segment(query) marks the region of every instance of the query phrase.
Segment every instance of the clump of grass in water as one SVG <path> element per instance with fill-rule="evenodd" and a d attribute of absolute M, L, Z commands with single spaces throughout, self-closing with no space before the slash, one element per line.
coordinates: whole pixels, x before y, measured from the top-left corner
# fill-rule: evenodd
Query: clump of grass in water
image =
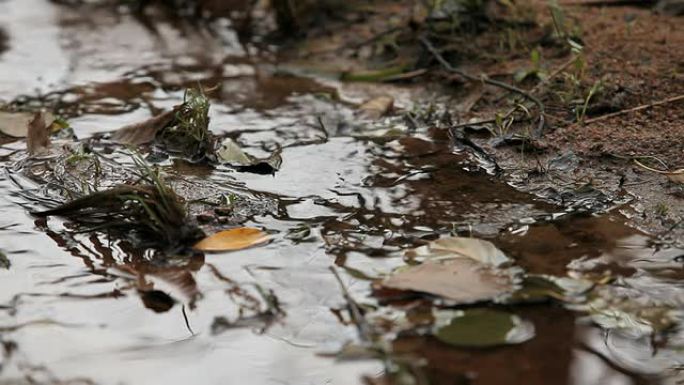
<path fill-rule="evenodd" d="M 140 174 L 136 184 L 128 185 L 120 185 L 107 190 L 94 192 L 49 210 L 32 213 L 38 216 L 62 216 L 87 227 L 89 231 L 106 230 L 128 235 L 132 233 L 139 237 L 139 243 L 166 249 L 181 249 L 204 237 L 204 233 L 189 217 L 184 203 L 171 187 L 167 185 L 158 170 L 152 168 L 138 156 L 134 156 L 134 161 Z"/>
<path fill-rule="evenodd" d="M 181 153 L 191 159 L 198 160 L 203 159 L 211 148 L 211 134 L 208 128 L 209 120 L 208 114 L 210 105 L 208 100 L 201 89 L 187 89 L 185 93 L 183 103 L 178 110 L 175 115 L 174 123 L 164 128 L 157 134 L 157 138 L 169 152 Z"/>

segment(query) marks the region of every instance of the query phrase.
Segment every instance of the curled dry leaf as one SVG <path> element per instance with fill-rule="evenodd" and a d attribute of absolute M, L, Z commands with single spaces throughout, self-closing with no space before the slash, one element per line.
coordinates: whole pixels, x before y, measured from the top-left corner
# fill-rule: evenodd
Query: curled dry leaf
<path fill-rule="evenodd" d="M 0 132 L 10 137 L 21 138 L 28 136 L 29 123 L 34 119 L 35 114 L 28 112 L 4 112 L 0 111 Z M 55 118 L 53 114 L 49 113 L 44 113 L 43 116 L 45 126 L 48 127 L 54 122 Z"/>
<path fill-rule="evenodd" d="M 138 145 L 148 143 L 154 140 L 157 133 L 159 131 L 168 125 L 174 120 L 176 112 L 180 106 L 176 106 L 172 110 L 164 112 L 158 115 L 144 121 L 124 126 L 115 131 L 111 136 L 112 140 L 121 144 Z"/>
<path fill-rule="evenodd" d="M 684 169 L 680 169 L 672 171 L 658 170 L 647 166 L 636 160 L 633 161 L 641 168 L 666 176 L 672 182 L 680 184 L 684 184 Z"/>
<path fill-rule="evenodd" d="M 264 243 L 269 240 L 268 234 L 256 228 L 242 227 L 219 232 L 208 237 L 195 244 L 194 248 L 201 251 L 210 252 L 230 251 L 243 249 Z"/>
<path fill-rule="evenodd" d="M 429 260 L 419 265 L 407 267 L 399 270 L 383 281 L 382 285 L 389 288 L 421 292 L 436 295 L 458 303 L 471 303 L 490 300 L 513 291 L 515 287 L 512 276 L 505 271 L 484 264 L 468 258 L 453 258 L 442 260 Z"/>
<path fill-rule="evenodd" d="M 393 97 L 387 96 L 380 96 L 368 100 L 359 106 L 359 110 L 362 116 L 369 119 L 377 119 L 385 115 L 391 111 L 393 107 L 394 101 Z"/>

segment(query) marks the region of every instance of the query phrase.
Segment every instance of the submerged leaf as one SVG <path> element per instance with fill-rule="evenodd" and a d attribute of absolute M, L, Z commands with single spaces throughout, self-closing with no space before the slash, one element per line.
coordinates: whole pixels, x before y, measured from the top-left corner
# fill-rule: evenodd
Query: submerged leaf
<path fill-rule="evenodd" d="M 463 311 L 457 311 L 454 317 L 446 324 L 436 326 L 434 332 L 435 337 L 448 344 L 460 347 L 475 347 L 480 348 L 511 344 L 518 344 L 529 340 L 534 337 L 535 329 L 531 322 L 521 319 L 516 315 L 505 312 L 488 309 L 470 309 Z M 444 315 L 438 313 L 436 319 L 444 318 Z"/>
<path fill-rule="evenodd" d="M 195 249 L 203 251 L 212 252 L 239 250 L 261 244 L 269 240 L 268 234 L 256 228 L 244 227 L 221 231 L 202 240 L 194 245 Z"/>
<path fill-rule="evenodd" d="M 383 281 L 382 285 L 389 288 L 422 292 L 439 296 L 460 303 L 472 303 L 480 301 L 490 300 L 513 291 L 515 287 L 512 276 L 503 271 L 468 258 L 453 258 L 444 260 L 429 260 L 417 266 L 411 266 L 401 269 Z"/>
<path fill-rule="evenodd" d="M 35 115 L 33 113 L 25 112 L 6 112 L 0 111 L 0 132 L 8 136 L 19 138 L 28 137 L 28 132 L 29 124 L 33 119 Z M 43 116 L 44 123 L 46 127 L 50 126 L 55 121 L 55 117 L 50 113 L 44 113 Z"/>
<path fill-rule="evenodd" d="M 496 266 L 500 266 L 510 262 L 510 259 L 500 250 L 490 242 L 474 238 L 458 237 L 447 237 L 438 239 L 426 245 L 410 250 L 406 252 L 406 259 L 413 259 L 422 258 L 426 259 L 464 257 L 486 264 Z"/>
<path fill-rule="evenodd" d="M 279 170 L 282 163 L 282 159 L 280 155 L 280 150 L 274 151 L 268 158 L 260 159 L 246 153 L 242 149 L 237 143 L 230 138 L 226 138 L 222 143 L 217 153 L 219 160 L 236 168 L 240 171 L 257 173 L 258 174 L 271 174 Z"/>

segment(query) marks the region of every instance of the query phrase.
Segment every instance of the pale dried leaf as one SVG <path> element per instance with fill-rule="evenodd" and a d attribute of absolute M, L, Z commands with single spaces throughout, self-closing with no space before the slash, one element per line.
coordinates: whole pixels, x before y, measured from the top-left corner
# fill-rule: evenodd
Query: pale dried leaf
<path fill-rule="evenodd" d="M 362 115 L 363 116 L 369 119 L 377 119 L 387 114 L 392 110 L 394 102 L 393 98 L 389 96 L 379 96 L 366 101 L 358 107 Z"/>
<path fill-rule="evenodd" d="M 404 255 L 410 259 L 423 258 L 427 259 L 440 258 L 466 257 L 479 262 L 495 266 L 500 266 L 511 261 L 505 254 L 489 241 L 474 238 L 460 237 L 447 237 L 435 240 L 424 246 L 409 250 Z"/>
<path fill-rule="evenodd" d="M 460 303 L 471 303 L 493 299 L 501 295 L 512 292 L 515 287 L 512 277 L 505 272 L 468 258 L 454 258 L 443 260 L 429 260 L 417 266 L 411 266 L 400 270 L 385 280 L 382 285 L 389 288 L 414 291 L 432 294 Z"/>
<path fill-rule="evenodd" d="M 261 174 L 272 174 L 279 170 L 282 164 L 281 150 L 279 149 L 273 152 L 269 157 L 261 159 L 253 156 L 244 152 L 238 144 L 230 138 L 227 138 L 222 142 L 220 147 L 216 153 L 220 161 L 236 168 L 240 171 Z"/>
<path fill-rule="evenodd" d="M 6 112 L 0 111 L 0 132 L 8 136 L 18 138 L 27 137 L 29 123 L 34 119 L 34 114 L 27 112 Z M 53 114 L 49 113 L 44 113 L 45 126 L 50 126 L 55 119 Z"/>

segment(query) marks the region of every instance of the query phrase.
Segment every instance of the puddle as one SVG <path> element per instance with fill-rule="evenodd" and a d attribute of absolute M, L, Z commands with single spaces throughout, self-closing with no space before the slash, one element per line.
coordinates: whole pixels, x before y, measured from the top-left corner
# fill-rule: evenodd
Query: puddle
<path fill-rule="evenodd" d="M 409 135 L 373 139 L 359 134 L 353 103 L 341 100 L 338 88 L 309 79 L 276 73 L 268 58 L 248 58 L 234 33 L 218 20 L 221 35 L 191 28 L 180 21 L 162 19 L 150 26 L 128 14 L 93 6 L 87 14 L 40 0 L 0 1 L 0 73 L 13 74 L 0 80 L 0 97 L 20 108 L 48 107 L 68 117 L 79 140 L 140 120 L 182 101 L 184 87 L 199 84 L 211 89 L 211 128 L 215 135 L 231 137 L 258 157 L 282 147 L 282 168 L 273 175 L 241 174 L 226 166 L 206 167 L 179 161 L 161 162 L 170 176 L 209 183 L 225 192 L 265 203 L 262 209 L 242 212 L 243 225 L 266 228 L 274 238 L 269 244 L 236 252 L 176 257 L 133 247 L 125 240 L 105 234 L 81 233 L 60 218 L 40 219 L 29 215 L 15 185 L 6 172 L 0 180 L 1 195 L 0 248 L 12 263 L 8 270 L 0 269 L 0 340 L 3 346 L 1 377 L 36 383 L 76 382 L 106 384 L 135 383 L 225 383 L 227 379 L 249 378 L 249 384 L 361 384 L 363 377 L 379 379 L 385 368 L 380 360 L 337 360 L 324 356 L 359 338 L 355 326 L 343 323 L 338 315 L 345 305 L 344 295 L 329 266 L 339 266 L 344 285 L 361 305 L 379 306 L 369 283 L 353 272 L 376 274 L 402 265 L 403 250 L 452 234 L 491 240 L 529 274 L 564 276 L 570 272 L 599 275 L 609 272 L 616 281 L 607 288 L 651 304 L 682 308 L 684 300 L 680 279 L 684 250 L 669 247 L 627 226 L 619 215 L 575 214 L 516 190 L 455 152 L 444 130 L 421 126 Z M 626 384 L 673 383 L 683 362 L 678 324 L 665 342 L 595 326 L 584 311 L 572 311 L 553 301 L 524 305 L 501 305 L 535 324 L 536 337 L 519 345 L 482 349 L 453 348 L 426 335 L 399 334 L 386 338 L 394 353 L 415 356 L 429 384 Z M 268 292 L 276 296 L 283 313 L 267 313 Z M 154 290 L 143 291 L 134 283 L 142 276 L 153 284 Z M 3 145 L 3 153 L 23 147 L 23 142 Z M 386 119 L 383 125 L 407 126 L 400 120 Z M 305 228 L 305 236 L 291 236 Z"/>

